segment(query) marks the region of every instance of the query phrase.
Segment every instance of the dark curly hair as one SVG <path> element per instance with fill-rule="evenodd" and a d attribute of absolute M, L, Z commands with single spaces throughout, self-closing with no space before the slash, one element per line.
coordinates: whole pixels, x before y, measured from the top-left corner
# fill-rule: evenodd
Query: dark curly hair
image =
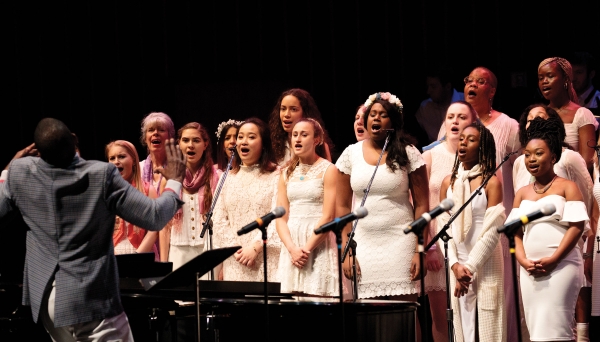
<path fill-rule="evenodd" d="M 519 120 L 519 140 L 522 147 L 525 147 L 529 140 L 528 135 L 530 134 L 528 129 L 526 128 L 527 124 L 527 119 L 529 112 L 535 108 L 540 107 L 544 109 L 547 114 L 549 120 L 555 121 L 559 123 L 562 123 L 562 120 L 559 115 L 555 110 L 548 106 L 543 104 L 533 104 L 524 109 Z M 563 123 L 562 125 L 562 129 L 559 129 L 557 133 L 562 145 L 565 146 L 564 140 L 566 136 L 565 128 Z"/>
<path fill-rule="evenodd" d="M 406 146 L 411 145 L 415 145 L 416 141 L 413 137 L 405 133 L 403 129 L 404 124 L 403 119 L 403 110 L 398 108 L 387 100 L 375 100 L 370 106 L 366 108 L 363 120 L 364 127 L 367 127 L 367 122 L 373 105 L 377 103 L 381 105 L 387 112 L 392 124 L 393 132 L 387 147 L 388 155 L 387 153 L 386 164 L 391 171 L 395 172 L 398 168 L 403 169 L 409 164 L 409 160 L 406 150 Z"/>
<path fill-rule="evenodd" d="M 479 143 L 478 164 L 480 165 L 483 179 L 485 179 L 494 173 L 496 168 L 496 148 L 494 138 L 491 132 L 483 124 L 478 121 L 476 121 L 465 127 L 465 129 L 472 127 L 476 128 L 480 134 Z M 457 151 L 450 181 L 450 185 L 452 188 L 457 177 L 457 174 L 460 163 Z"/>
<path fill-rule="evenodd" d="M 288 133 L 283 129 L 280 117 L 280 111 L 281 103 L 284 97 L 291 95 L 295 97 L 299 100 L 303 115 L 303 118 L 312 118 L 318 122 L 324 130 L 324 142 L 328 145 L 330 154 L 334 146 L 326 130 L 319 110 L 312 96 L 305 90 L 297 88 L 293 88 L 285 91 L 280 95 L 269 117 L 269 127 L 271 140 L 273 144 L 273 148 L 275 155 L 277 161 L 281 160 L 284 158 L 286 150 L 286 142 L 288 141 L 289 137 Z"/>
<path fill-rule="evenodd" d="M 239 131 L 244 125 L 253 124 L 258 127 L 261 140 L 262 148 L 261 155 L 258 161 L 261 173 L 266 173 L 275 171 L 277 168 L 277 161 L 274 154 L 268 128 L 265 122 L 260 119 L 255 117 L 252 117 L 245 120 L 238 130 Z M 241 164 L 241 160 L 239 153 L 235 153 L 235 162 L 232 170 L 235 174 L 239 171 Z"/>
<path fill-rule="evenodd" d="M 529 130 L 527 130 L 528 136 L 527 143 L 534 139 L 539 139 L 545 141 L 549 148 L 556 158 L 554 162 L 555 163 L 559 161 L 562 153 L 562 141 L 560 138 L 561 129 L 564 133 L 564 125 L 561 120 L 550 120 L 552 119 L 545 120 L 541 117 L 537 117 L 530 122 Z"/>

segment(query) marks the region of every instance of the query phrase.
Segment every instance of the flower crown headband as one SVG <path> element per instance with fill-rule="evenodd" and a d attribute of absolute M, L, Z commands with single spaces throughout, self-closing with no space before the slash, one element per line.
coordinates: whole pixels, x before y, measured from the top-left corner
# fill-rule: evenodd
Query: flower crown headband
<path fill-rule="evenodd" d="M 365 113 L 367 108 L 371 106 L 376 100 L 383 100 L 388 102 L 395 106 L 396 110 L 400 113 L 402 113 L 403 106 L 399 98 L 392 94 L 388 92 L 379 92 L 369 96 L 365 102 L 362 109 L 363 113 Z"/>
<path fill-rule="evenodd" d="M 243 121 L 236 121 L 232 119 L 228 119 L 230 120 L 222 122 L 218 125 L 217 131 L 215 132 L 217 137 L 217 142 L 219 139 L 221 134 L 224 127 L 229 126 L 238 126 L 238 127 L 242 125 Z"/>

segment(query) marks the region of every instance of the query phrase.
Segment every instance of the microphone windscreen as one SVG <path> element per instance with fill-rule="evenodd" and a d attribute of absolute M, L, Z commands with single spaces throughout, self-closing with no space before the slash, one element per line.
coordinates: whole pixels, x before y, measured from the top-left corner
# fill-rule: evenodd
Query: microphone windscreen
<path fill-rule="evenodd" d="M 360 207 L 355 211 L 356 219 L 365 217 L 368 213 L 367 209 L 363 206 L 361 207 Z"/>
<path fill-rule="evenodd" d="M 441 208 L 445 211 L 452 209 L 454 206 L 454 201 L 450 198 L 445 198 L 440 204 L 440 208 Z"/>
<path fill-rule="evenodd" d="M 549 215 L 553 214 L 556 210 L 556 208 L 554 204 L 548 203 L 549 204 L 545 204 L 540 210 L 544 215 Z"/>
<path fill-rule="evenodd" d="M 275 217 L 279 218 L 283 216 L 286 212 L 286 211 L 283 207 L 279 206 L 272 211 L 272 212 L 275 216 Z"/>

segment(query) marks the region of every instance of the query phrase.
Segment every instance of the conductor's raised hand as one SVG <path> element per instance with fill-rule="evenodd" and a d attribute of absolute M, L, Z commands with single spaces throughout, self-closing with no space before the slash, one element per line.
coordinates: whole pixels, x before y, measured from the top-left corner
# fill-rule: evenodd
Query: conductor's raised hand
<path fill-rule="evenodd" d="M 12 160 L 14 160 L 25 157 L 30 156 L 32 156 L 39 157 L 39 153 L 35 146 L 35 143 L 33 143 L 21 150 L 16 153 Z M 8 164 L 5 168 L 6 171 L 8 168 Z"/>
<path fill-rule="evenodd" d="M 178 144 L 177 145 L 175 141 L 172 137 L 171 139 L 167 140 L 165 144 L 166 154 L 167 163 L 165 168 L 159 167 L 154 170 L 155 173 L 160 173 L 167 179 L 171 179 L 179 182 L 183 182 L 186 174 L 186 164 L 187 160 L 186 156 L 182 153 Z"/>

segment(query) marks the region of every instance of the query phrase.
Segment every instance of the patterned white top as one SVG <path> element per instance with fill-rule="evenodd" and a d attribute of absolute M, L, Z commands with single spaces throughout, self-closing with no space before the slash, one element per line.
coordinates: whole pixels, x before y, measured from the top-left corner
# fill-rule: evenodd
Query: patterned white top
<path fill-rule="evenodd" d="M 256 165 L 247 167 L 242 165 L 237 173 L 230 172 L 223 186 L 214 210 L 213 223 L 214 245 L 220 247 L 237 246 L 246 246 L 255 241 L 262 241 L 262 233 L 258 228 L 253 232 L 241 236 L 237 236 L 237 231 L 246 225 L 272 211 L 276 202 L 276 192 L 280 169 L 270 173 L 260 173 L 260 168 Z M 223 263 L 223 279 L 231 281 L 263 281 L 264 274 L 263 269 L 263 256 L 261 251 L 256 257 L 254 266 L 248 267 L 237 262 L 233 255 Z M 267 268 L 268 281 L 276 281 L 281 242 L 275 230 L 274 220 L 267 228 Z"/>

